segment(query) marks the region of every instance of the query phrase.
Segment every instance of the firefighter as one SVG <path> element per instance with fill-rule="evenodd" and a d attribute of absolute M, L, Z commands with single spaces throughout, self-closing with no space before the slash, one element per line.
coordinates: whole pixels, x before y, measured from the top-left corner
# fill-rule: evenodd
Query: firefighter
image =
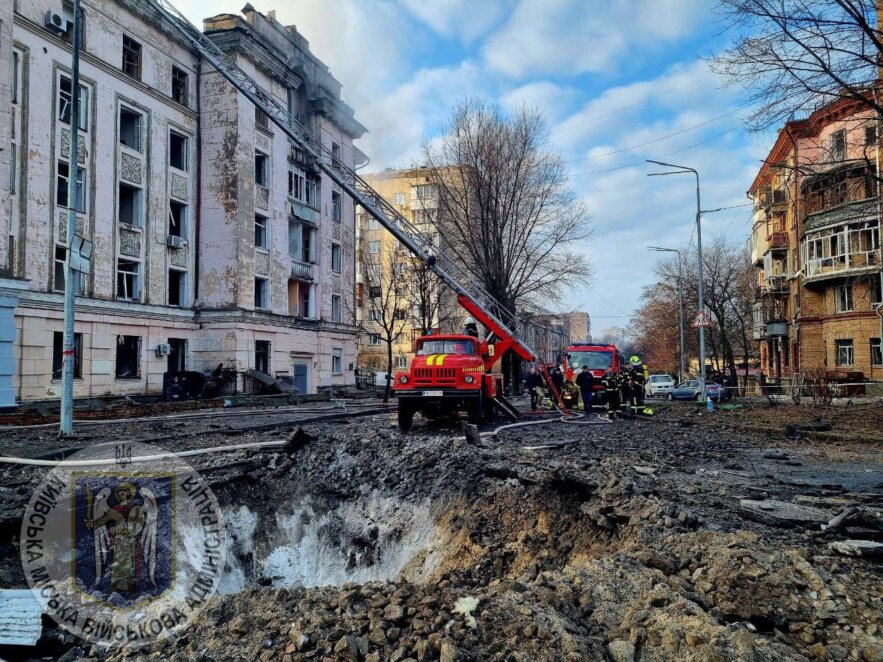
<path fill-rule="evenodd" d="M 607 409 L 607 416 L 610 420 L 620 408 L 620 387 L 618 377 L 611 371 L 607 371 L 602 379 L 602 385 L 606 391 Z"/>
<path fill-rule="evenodd" d="M 632 383 L 632 389 L 633 405 L 643 409 L 645 393 L 645 378 L 642 370 L 638 368 L 631 371 Z"/>
<path fill-rule="evenodd" d="M 542 396 L 543 378 L 539 373 L 535 367 L 531 367 L 528 375 L 525 380 L 525 385 L 530 394 L 531 400 L 531 410 L 536 410 L 538 407 Z"/>
<path fill-rule="evenodd" d="M 466 335 L 478 338 L 479 336 L 477 324 L 474 318 L 469 315 L 465 320 L 464 324 L 464 328 L 463 335 Z"/>
<path fill-rule="evenodd" d="M 552 371 L 550 377 L 553 384 L 560 397 L 562 393 L 564 386 L 564 376 L 560 368 L 561 367 L 556 366 Z M 555 399 L 553 396 L 552 398 L 553 402 Z"/>
<path fill-rule="evenodd" d="M 575 382 L 580 391 L 584 407 L 584 411 L 588 413 L 591 411 L 594 382 L 594 378 L 587 365 L 583 365 L 581 371 L 576 377 Z"/>

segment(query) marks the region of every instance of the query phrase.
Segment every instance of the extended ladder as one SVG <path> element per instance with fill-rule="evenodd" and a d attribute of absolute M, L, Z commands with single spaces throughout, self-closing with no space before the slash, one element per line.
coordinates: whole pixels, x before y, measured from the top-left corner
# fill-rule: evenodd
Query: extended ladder
<path fill-rule="evenodd" d="M 348 194 L 412 253 L 432 270 L 440 279 L 460 296 L 468 299 L 509 336 L 514 351 L 526 360 L 538 360 L 540 355 L 517 337 L 517 319 L 514 313 L 506 308 L 472 278 L 454 261 L 434 245 L 431 236 L 419 230 L 351 168 L 342 162 L 326 147 L 273 96 L 261 90 L 252 78 L 247 74 L 208 37 L 196 27 L 167 0 L 134 0 L 133 4 L 145 5 L 157 11 L 173 31 L 201 57 L 209 63 L 240 92 L 268 116 L 273 123 L 300 149 L 315 161 L 317 167 Z M 545 366 L 540 362 L 543 373 L 546 374 Z"/>

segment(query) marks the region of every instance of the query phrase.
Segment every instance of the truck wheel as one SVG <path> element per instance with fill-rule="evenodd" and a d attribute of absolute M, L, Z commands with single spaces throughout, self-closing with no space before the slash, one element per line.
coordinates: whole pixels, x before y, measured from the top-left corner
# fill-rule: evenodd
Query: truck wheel
<path fill-rule="evenodd" d="M 400 401 L 397 414 L 398 424 L 401 431 L 406 433 L 412 430 L 414 413 L 413 409 L 408 405 Z"/>

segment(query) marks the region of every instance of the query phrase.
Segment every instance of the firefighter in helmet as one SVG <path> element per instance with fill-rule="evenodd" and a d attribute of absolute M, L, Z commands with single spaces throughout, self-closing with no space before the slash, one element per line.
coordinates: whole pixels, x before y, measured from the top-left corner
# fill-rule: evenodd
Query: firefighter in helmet
<path fill-rule="evenodd" d="M 606 394 L 607 406 L 607 415 L 608 419 L 612 418 L 619 409 L 621 401 L 620 394 L 620 385 L 616 374 L 611 371 L 607 371 L 601 381 Z"/>
<path fill-rule="evenodd" d="M 476 321 L 473 317 L 469 316 L 465 319 L 464 326 L 464 330 L 462 334 L 478 338 L 479 335 Z"/>

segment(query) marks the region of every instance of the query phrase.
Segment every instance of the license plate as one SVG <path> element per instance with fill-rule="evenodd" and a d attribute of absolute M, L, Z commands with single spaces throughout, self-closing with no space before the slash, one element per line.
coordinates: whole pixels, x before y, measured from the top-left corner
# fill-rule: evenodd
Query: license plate
<path fill-rule="evenodd" d="M 442 397 L 443 395 L 443 391 L 439 390 L 431 390 L 427 391 L 423 391 L 422 394 L 423 397 Z"/>

